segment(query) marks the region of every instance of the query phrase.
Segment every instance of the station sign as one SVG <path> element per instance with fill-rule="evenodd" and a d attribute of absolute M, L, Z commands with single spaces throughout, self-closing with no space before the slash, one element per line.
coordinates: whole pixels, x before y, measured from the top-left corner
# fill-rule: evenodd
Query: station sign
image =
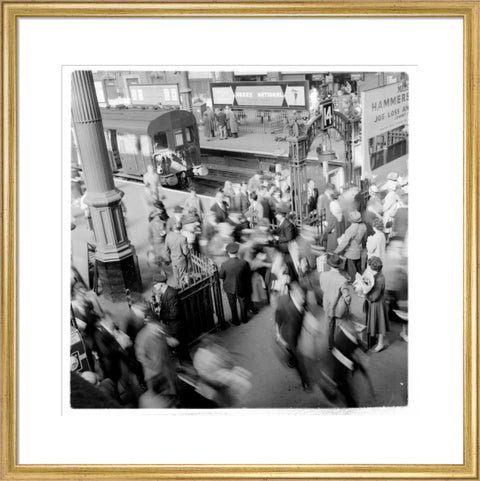
<path fill-rule="evenodd" d="M 399 82 L 376 88 L 362 92 L 362 143 L 364 151 L 364 168 L 367 173 L 370 168 L 370 154 L 378 150 L 377 146 L 382 144 L 386 146 L 388 139 L 396 135 L 395 131 L 401 130 L 401 128 L 408 128 L 409 98 L 409 87 L 402 82 Z"/>
<path fill-rule="evenodd" d="M 228 106 L 248 108 L 297 109 L 308 109 L 308 87 L 307 82 L 299 81 L 293 81 L 291 82 L 247 82 L 213 83 L 211 85 L 212 101 L 214 108 Z"/>
<path fill-rule="evenodd" d="M 321 104 L 322 129 L 325 130 L 329 128 L 333 127 L 333 103 L 334 102 L 330 101 Z"/>
<path fill-rule="evenodd" d="M 166 106 L 180 106 L 180 100 L 178 84 L 134 84 L 129 86 L 130 97 L 132 105 L 156 105 L 160 104 Z"/>

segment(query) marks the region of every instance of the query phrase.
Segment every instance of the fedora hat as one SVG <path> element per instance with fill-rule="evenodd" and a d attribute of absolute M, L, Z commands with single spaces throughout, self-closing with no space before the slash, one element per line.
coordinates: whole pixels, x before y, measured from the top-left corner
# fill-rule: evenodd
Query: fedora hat
<path fill-rule="evenodd" d="M 338 268 L 342 267 L 343 263 L 343 261 L 338 254 L 332 254 L 327 256 L 327 264 L 334 268 L 338 269 Z"/>
<path fill-rule="evenodd" d="M 397 172 L 392 172 L 387 175 L 387 180 L 397 181 L 399 177 Z"/>
<path fill-rule="evenodd" d="M 352 222 L 359 223 L 362 221 L 362 217 L 360 213 L 361 212 L 356 211 L 352 211 L 349 216 L 349 217 Z"/>
<path fill-rule="evenodd" d="M 231 254 L 235 254 L 238 252 L 239 248 L 239 244 L 235 242 L 230 242 L 226 247 L 226 249 L 227 253 Z"/>
<path fill-rule="evenodd" d="M 167 282 L 168 278 L 166 273 L 163 271 L 162 271 L 157 274 L 154 275 L 153 279 L 153 283 L 154 285 L 158 283 L 163 283 Z"/>

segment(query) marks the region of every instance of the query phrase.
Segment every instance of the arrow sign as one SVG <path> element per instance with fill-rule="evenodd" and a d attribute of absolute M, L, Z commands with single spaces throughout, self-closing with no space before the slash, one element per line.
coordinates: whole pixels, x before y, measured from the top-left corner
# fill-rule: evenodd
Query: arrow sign
<path fill-rule="evenodd" d="M 232 87 L 212 87 L 213 101 L 214 104 L 224 104 L 233 105 L 234 101 L 234 93 Z"/>

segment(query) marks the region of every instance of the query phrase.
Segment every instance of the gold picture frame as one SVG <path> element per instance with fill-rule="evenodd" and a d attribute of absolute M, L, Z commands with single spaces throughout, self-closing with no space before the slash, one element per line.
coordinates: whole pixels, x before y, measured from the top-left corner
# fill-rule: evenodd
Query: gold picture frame
<path fill-rule="evenodd" d="M 1 376 L 1 479 L 261 479 L 478 479 L 478 457 L 479 451 L 478 428 L 478 287 L 479 249 L 478 245 L 479 151 L 479 21 L 480 2 L 476 1 L 417 1 L 393 2 L 361 1 L 277 2 L 155 2 L 150 3 L 38 2 L 30 3 L 2 2 L 2 38 L 3 42 L 2 75 L 2 242 L 2 309 Z M 411 465 L 46 465 L 23 465 L 17 463 L 17 361 L 16 357 L 17 335 L 17 179 L 16 175 L 17 155 L 17 18 L 26 17 L 112 17 L 116 16 L 141 17 L 151 16 L 190 17 L 239 16 L 394 17 L 459 17 L 463 19 L 464 31 L 463 43 L 464 106 L 463 127 L 464 149 L 463 245 L 464 249 L 463 272 L 463 349 L 464 402 L 463 423 L 463 464 Z"/>

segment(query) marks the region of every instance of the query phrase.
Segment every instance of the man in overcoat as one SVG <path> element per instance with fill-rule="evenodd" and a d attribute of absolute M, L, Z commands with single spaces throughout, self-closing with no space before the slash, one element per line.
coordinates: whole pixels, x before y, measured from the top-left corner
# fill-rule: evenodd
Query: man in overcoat
<path fill-rule="evenodd" d="M 302 354 L 298 352 L 297 347 L 299 337 L 302 329 L 305 312 L 305 306 L 306 298 L 305 293 L 297 282 L 293 282 L 289 286 L 288 294 L 284 295 L 279 298 L 275 314 L 275 322 L 277 330 L 277 335 L 280 340 L 285 346 L 289 355 L 289 366 L 297 369 L 304 389 L 309 391 L 310 385 Z"/>
<path fill-rule="evenodd" d="M 240 324 L 237 309 L 237 299 L 240 306 L 240 318 L 243 323 L 248 323 L 247 311 L 250 304 L 251 284 L 251 271 L 248 262 L 238 257 L 239 244 L 235 242 L 230 242 L 226 248 L 229 259 L 222 264 L 219 275 L 223 282 L 223 288 L 227 296 L 232 315 L 232 322 L 235 326 Z"/>

